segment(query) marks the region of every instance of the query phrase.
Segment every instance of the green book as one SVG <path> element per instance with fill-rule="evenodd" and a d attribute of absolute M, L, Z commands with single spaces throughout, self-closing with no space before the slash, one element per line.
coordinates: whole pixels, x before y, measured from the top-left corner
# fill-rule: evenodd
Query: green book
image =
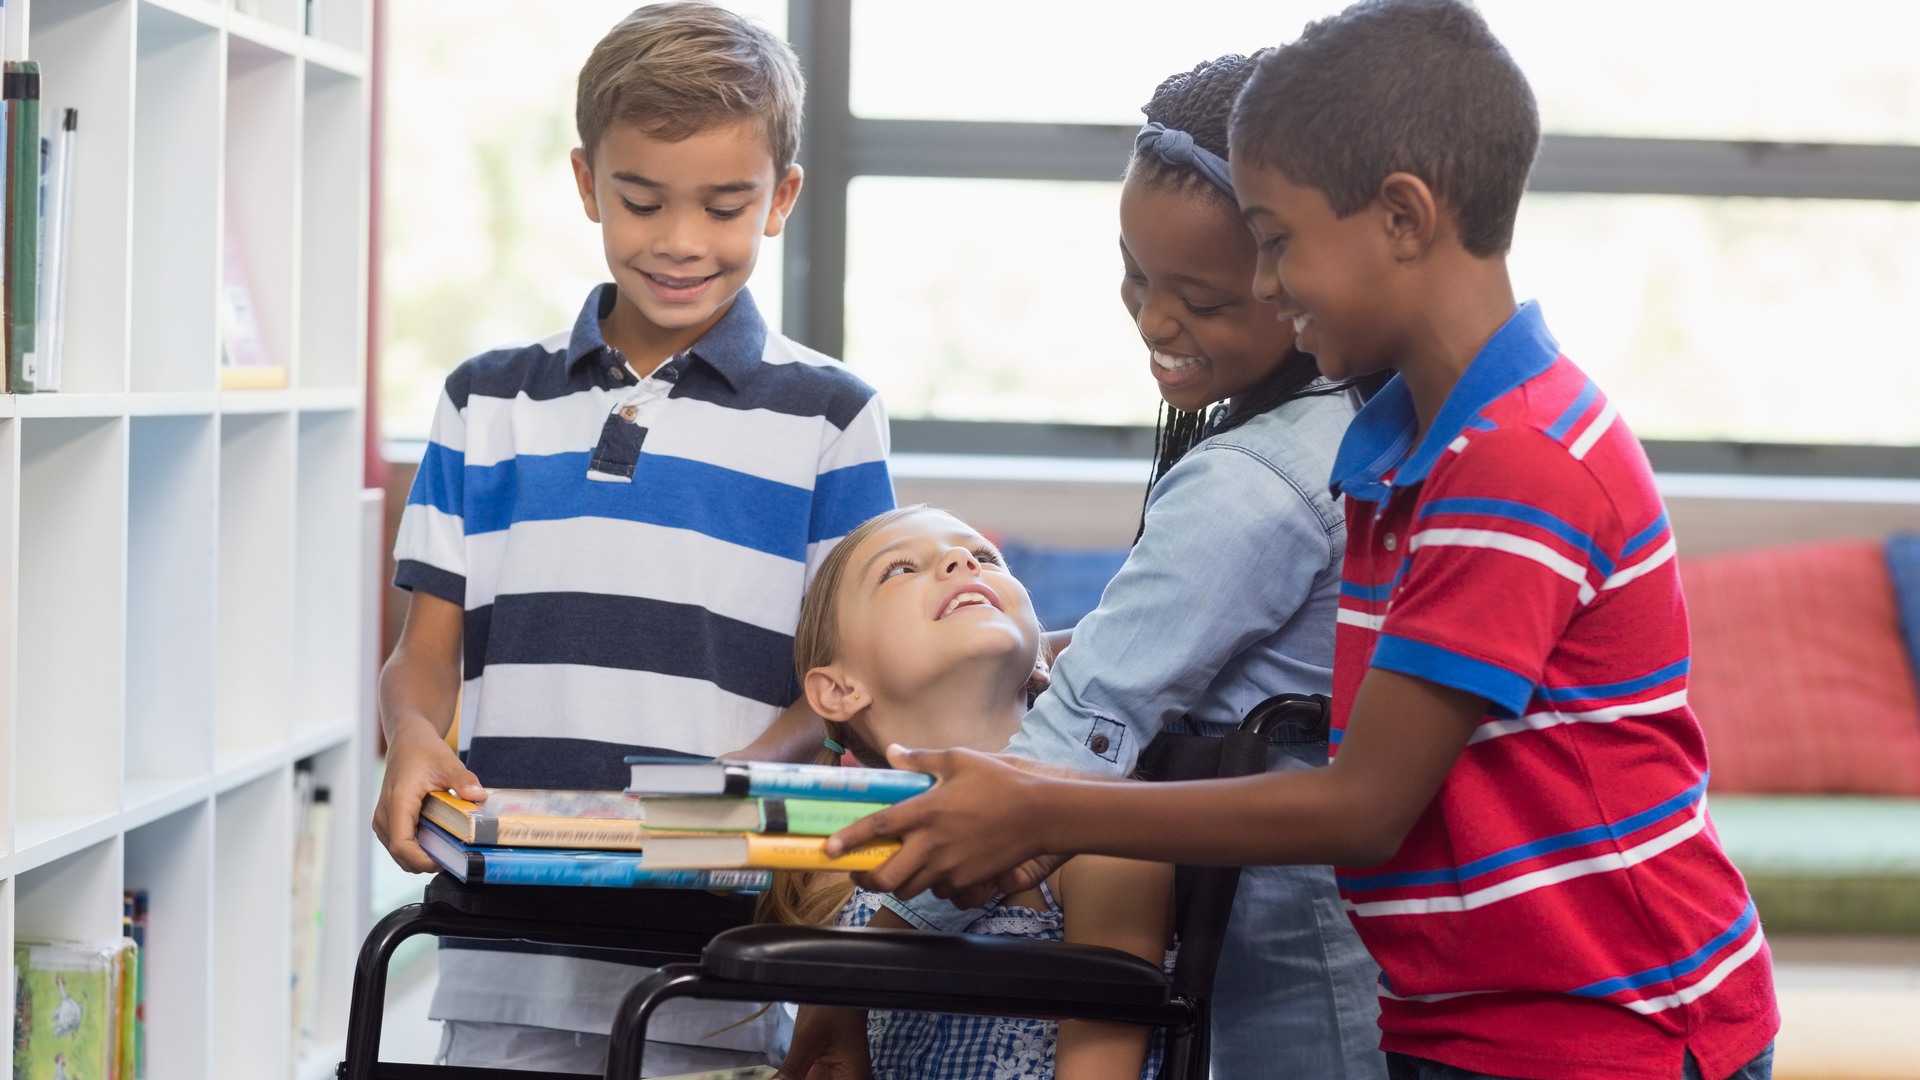
<path fill-rule="evenodd" d="M 40 143 L 39 120 L 40 74 L 38 62 L 29 60 L 4 64 L 4 96 L 6 115 L 5 289 L 4 302 L 8 390 L 16 394 L 33 393 L 35 386 L 38 264 Z"/>
<path fill-rule="evenodd" d="M 815 836 L 829 836 L 857 820 L 888 807 L 890 803 L 763 797 L 730 798 L 722 797 L 644 797 L 645 822 L 648 832 L 677 831 L 747 832 Z"/>

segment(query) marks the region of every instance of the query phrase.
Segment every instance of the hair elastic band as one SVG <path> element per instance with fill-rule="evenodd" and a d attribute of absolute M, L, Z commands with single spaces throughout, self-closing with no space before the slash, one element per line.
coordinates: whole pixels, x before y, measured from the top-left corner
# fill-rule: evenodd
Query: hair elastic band
<path fill-rule="evenodd" d="M 823 743 L 825 748 L 837 756 L 843 755 L 846 752 L 843 746 L 830 736 L 824 738 Z"/>
<path fill-rule="evenodd" d="M 1136 152 L 1151 152 L 1164 162 L 1195 169 L 1232 199 L 1235 194 L 1226 160 L 1196 143 L 1190 134 L 1181 130 L 1168 128 L 1157 122 L 1149 122 L 1136 135 L 1135 146 Z"/>

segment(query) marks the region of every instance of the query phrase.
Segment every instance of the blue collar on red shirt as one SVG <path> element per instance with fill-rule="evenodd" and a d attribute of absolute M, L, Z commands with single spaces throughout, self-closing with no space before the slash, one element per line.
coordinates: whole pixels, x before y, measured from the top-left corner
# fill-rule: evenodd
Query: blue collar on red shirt
<path fill-rule="evenodd" d="M 1484 425 L 1478 414 L 1485 406 L 1550 368 L 1559 356 L 1559 345 L 1547 328 L 1536 301 L 1523 303 L 1510 319 L 1483 346 L 1446 399 L 1433 424 L 1417 447 L 1412 445 L 1419 424 L 1405 380 L 1397 375 L 1354 416 L 1336 456 L 1330 486 L 1333 493 L 1369 502 L 1384 502 L 1395 488 L 1422 483 L 1448 445 L 1470 425 Z"/>
<path fill-rule="evenodd" d="M 687 352 L 720 373 L 734 390 L 739 390 L 761 363 L 768 329 L 748 290 L 742 288 L 723 317 Z M 611 314 L 617 295 L 615 284 L 605 283 L 592 290 L 573 327 L 566 356 L 569 371 L 607 349 L 599 322 Z"/>

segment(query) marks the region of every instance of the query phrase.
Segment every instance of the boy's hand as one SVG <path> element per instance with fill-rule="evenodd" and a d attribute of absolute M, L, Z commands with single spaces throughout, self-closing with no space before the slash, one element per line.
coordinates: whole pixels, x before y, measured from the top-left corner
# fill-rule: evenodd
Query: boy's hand
<path fill-rule="evenodd" d="M 1047 855 L 1039 824 L 1045 820 L 1039 808 L 1052 777 L 1078 775 L 1035 762 L 966 750 L 909 750 L 894 745 L 887 750 L 892 766 L 932 774 L 939 782 L 930 790 L 855 822 L 828 840 L 828 853 L 837 853 L 878 837 L 900 836 L 903 848 L 879 868 L 856 876 L 862 887 L 907 898 L 929 889 L 942 898 L 969 898 L 1032 887 L 1063 860 Z"/>
<path fill-rule="evenodd" d="M 773 1080 L 871 1080 L 871 1062 L 866 1030 L 867 1012 L 859 1009 L 808 1005 L 799 1008 L 788 1055 Z"/>
<path fill-rule="evenodd" d="M 390 740 L 385 774 L 372 821 L 372 829 L 398 865 L 411 872 L 433 872 L 439 867 L 419 846 L 415 839 L 422 800 L 433 790 L 452 790 L 461 798 L 476 802 L 485 801 L 486 791 L 475 774 L 468 770 L 434 727 L 423 718 L 398 723 Z"/>

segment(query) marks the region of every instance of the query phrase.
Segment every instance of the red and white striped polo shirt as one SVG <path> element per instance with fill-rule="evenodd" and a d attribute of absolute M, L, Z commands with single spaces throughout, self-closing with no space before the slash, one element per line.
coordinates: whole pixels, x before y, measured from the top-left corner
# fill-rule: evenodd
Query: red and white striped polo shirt
<path fill-rule="evenodd" d="M 1401 379 L 1390 384 L 1355 417 L 1336 460 L 1333 489 L 1347 497 L 1348 534 L 1335 666 L 1335 750 L 1368 667 L 1397 671 L 1486 697 L 1489 712 L 1395 857 L 1377 868 L 1339 870 L 1340 892 L 1365 944 L 1381 964 L 1383 1047 L 1505 1077 L 1680 1077 L 1683 1050 L 1692 1050 L 1707 1077 L 1726 1076 L 1764 1049 L 1779 1027 L 1768 951 L 1743 880 L 1722 851 L 1706 811 L 1707 752 L 1687 700 L 1688 632 L 1673 539 L 1643 449 L 1593 382 L 1562 355 L 1533 303 L 1526 305 L 1485 345 L 1417 446 L 1413 404 Z"/>

